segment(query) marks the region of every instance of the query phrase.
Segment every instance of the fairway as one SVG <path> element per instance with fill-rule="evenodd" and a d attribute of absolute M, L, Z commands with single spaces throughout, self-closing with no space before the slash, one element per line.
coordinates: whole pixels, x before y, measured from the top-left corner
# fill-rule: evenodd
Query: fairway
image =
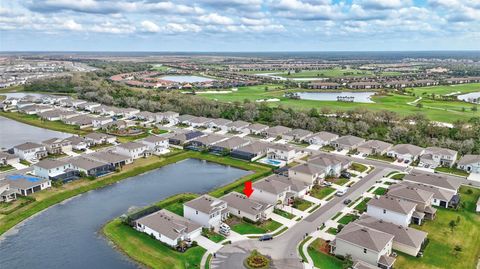
<path fill-rule="evenodd" d="M 459 101 L 446 101 L 429 99 L 424 97 L 419 102 L 424 106 L 421 108 L 408 104 L 414 101 L 418 98 L 411 95 L 392 94 L 380 96 L 373 96 L 372 99 L 375 103 L 360 103 L 329 101 L 301 100 L 285 98 L 284 95 L 286 91 L 277 85 L 257 85 L 259 86 L 241 87 L 236 92 L 226 93 L 219 93 L 199 94 L 198 96 L 215 100 L 222 102 L 243 102 L 248 99 L 253 102 L 266 99 L 279 99 L 280 101 L 267 102 L 269 106 L 275 107 L 281 105 L 284 107 L 307 110 L 314 108 L 321 110 L 325 108 L 333 112 L 339 110 L 344 111 L 359 108 L 368 109 L 374 111 L 389 110 L 397 113 L 402 116 L 412 115 L 418 113 L 422 113 L 429 119 L 435 121 L 452 123 L 458 120 L 468 120 L 473 117 L 480 117 L 480 111 L 472 111 L 473 104 Z M 437 86 L 433 87 L 415 88 L 414 90 L 421 92 L 428 90 L 434 92 L 449 92 L 444 88 L 452 86 Z M 454 88 L 458 91 L 471 92 L 480 84 L 465 84 Z M 307 91 L 305 90 L 288 90 L 291 91 Z M 265 91 L 265 87 L 268 87 L 268 91 Z"/>

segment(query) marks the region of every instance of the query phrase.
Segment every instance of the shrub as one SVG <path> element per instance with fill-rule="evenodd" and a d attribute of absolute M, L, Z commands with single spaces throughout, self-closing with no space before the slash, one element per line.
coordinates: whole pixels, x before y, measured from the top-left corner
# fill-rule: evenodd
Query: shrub
<path fill-rule="evenodd" d="M 267 257 L 261 254 L 256 250 L 253 250 L 250 255 L 245 261 L 244 263 L 247 268 L 256 269 L 270 268 L 270 259 Z"/>

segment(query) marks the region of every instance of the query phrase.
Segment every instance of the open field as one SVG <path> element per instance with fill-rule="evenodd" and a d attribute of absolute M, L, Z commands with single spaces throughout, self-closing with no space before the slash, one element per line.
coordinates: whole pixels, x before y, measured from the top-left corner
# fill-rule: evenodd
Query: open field
<path fill-rule="evenodd" d="M 387 110 L 395 112 L 402 116 L 406 116 L 421 113 L 431 120 L 452 123 L 458 120 L 467 120 L 473 117 L 480 117 L 480 111 L 472 111 L 473 105 L 465 102 L 457 101 L 449 101 L 433 100 L 425 98 L 419 102 L 424 106 L 421 108 L 409 104 L 418 98 L 411 95 L 403 95 L 392 93 L 388 95 L 373 96 L 372 99 L 375 103 L 362 103 L 327 101 L 305 100 L 290 99 L 284 97 L 286 90 L 275 85 L 257 85 L 259 86 L 241 87 L 236 92 L 228 93 L 217 93 L 199 94 L 198 96 L 215 100 L 222 102 L 243 102 L 248 99 L 253 102 L 257 100 L 270 99 L 279 99 L 279 101 L 267 102 L 269 106 L 276 107 L 280 105 L 284 107 L 302 110 L 308 110 L 312 108 L 321 109 L 326 108 L 332 111 L 345 111 L 360 108 L 376 111 Z M 466 87 L 464 91 L 475 91 L 468 88 L 474 86 L 462 85 Z M 437 86 L 439 91 L 444 91 L 444 86 Z M 426 88 L 415 88 L 420 91 Z M 307 91 L 296 89 L 292 91 Z M 265 91 L 265 87 L 268 87 L 268 91 Z M 434 91 L 434 87 L 430 87 Z"/>
<path fill-rule="evenodd" d="M 427 269 L 447 268 L 466 269 L 475 268 L 480 254 L 480 228 L 480 215 L 475 213 L 475 204 L 480 195 L 480 189 L 468 187 L 461 187 L 460 192 L 461 197 L 464 208 L 455 211 L 450 209 L 438 209 L 436 219 L 425 223 L 421 226 L 412 225 L 412 227 L 428 232 L 429 242 L 425 250 L 423 258 L 416 258 L 400 253 L 395 264 L 395 268 L 404 269 L 408 268 Z M 452 221 L 457 222 L 456 228 L 451 229 L 449 223 Z M 455 250 L 458 245 L 460 249 Z"/>
<path fill-rule="evenodd" d="M 480 91 L 480 83 L 472 83 L 468 84 L 446 85 L 431 86 L 429 87 L 410 88 L 406 91 L 415 93 L 415 95 L 420 96 L 424 95 L 425 94 L 430 94 L 445 95 L 455 93 L 465 93 L 476 92 Z"/>

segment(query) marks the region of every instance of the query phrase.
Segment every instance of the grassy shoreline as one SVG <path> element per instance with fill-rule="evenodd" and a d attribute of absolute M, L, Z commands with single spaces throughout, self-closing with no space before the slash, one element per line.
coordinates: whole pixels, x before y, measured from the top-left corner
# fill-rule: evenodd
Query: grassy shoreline
<path fill-rule="evenodd" d="M 197 152 L 185 151 L 180 151 L 165 157 L 160 157 L 152 156 L 148 160 L 152 162 L 141 166 L 134 166 L 126 168 L 120 172 L 101 178 L 92 181 L 88 181 L 83 185 L 77 188 L 58 191 L 54 189 L 49 192 L 40 192 L 39 195 L 48 194 L 44 199 L 38 200 L 27 205 L 10 214 L 6 215 L 0 219 L 0 235 L 6 232 L 16 225 L 36 214 L 52 206 L 65 200 L 86 192 L 107 186 L 127 178 L 133 177 L 155 169 L 187 159 L 191 158 L 204 160 L 234 167 L 255 172 L 223 186 L 209 193 L 217 197 L 223 195 L 223 193 L 233 190 L 237 188 L 242 188 L 243 183 L 248 180 L 254 180 L 271 173 L 271 168 L 253 163 L 249 163 L 225 157 L 221 157 Z"/>

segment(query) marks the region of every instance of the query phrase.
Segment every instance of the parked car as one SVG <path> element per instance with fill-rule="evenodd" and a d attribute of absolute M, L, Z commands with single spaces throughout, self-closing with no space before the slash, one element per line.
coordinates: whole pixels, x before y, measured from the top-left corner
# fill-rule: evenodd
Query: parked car
<path fill-rule="evenodd" d="M 325 186 L 330 186 L 333 184 L 331 182 L 325 181 L 320 185 Z"/>
<path fill-rule="evenodd" d="M 264 234 L 266 235 L 262 235 L 259 239 L 259 241 L 265 241 L 272 240 L 273 238 L 273 236 L 269 234 Z"/>
<path fill-rule="evenodd" d="M 351 203 L 353 201 L 350 199 L 346 199 L 342 202 L 346 205 L 347 205 Z"/>
<path fill-rule="evenodd" d="M 408 160 L 405 160 L 404 163 L 407 164 L 411 161 Z"/>
<path fill-rule="evenodd" d="M 343 196 L 344 195 L 345 195 L 347 190 L 343 189 L 345 190 L 338 190 L 335 195 L 339 197 Z"/>
<path fill-rule="evenodd" d="M 219 228 L 219 233 L 225 236 L 231 235 L 230 234 L 230 228 L 227 224 L 223 223 L 222 223 Z"/>
<path fill-rule="evenodd" d="M 350 179 L 352 175 L 350 175 L 352 174 L 346 171 L 342 171 L 344 172 L 341 172 L 341 177 L 348 179 Z"/>

